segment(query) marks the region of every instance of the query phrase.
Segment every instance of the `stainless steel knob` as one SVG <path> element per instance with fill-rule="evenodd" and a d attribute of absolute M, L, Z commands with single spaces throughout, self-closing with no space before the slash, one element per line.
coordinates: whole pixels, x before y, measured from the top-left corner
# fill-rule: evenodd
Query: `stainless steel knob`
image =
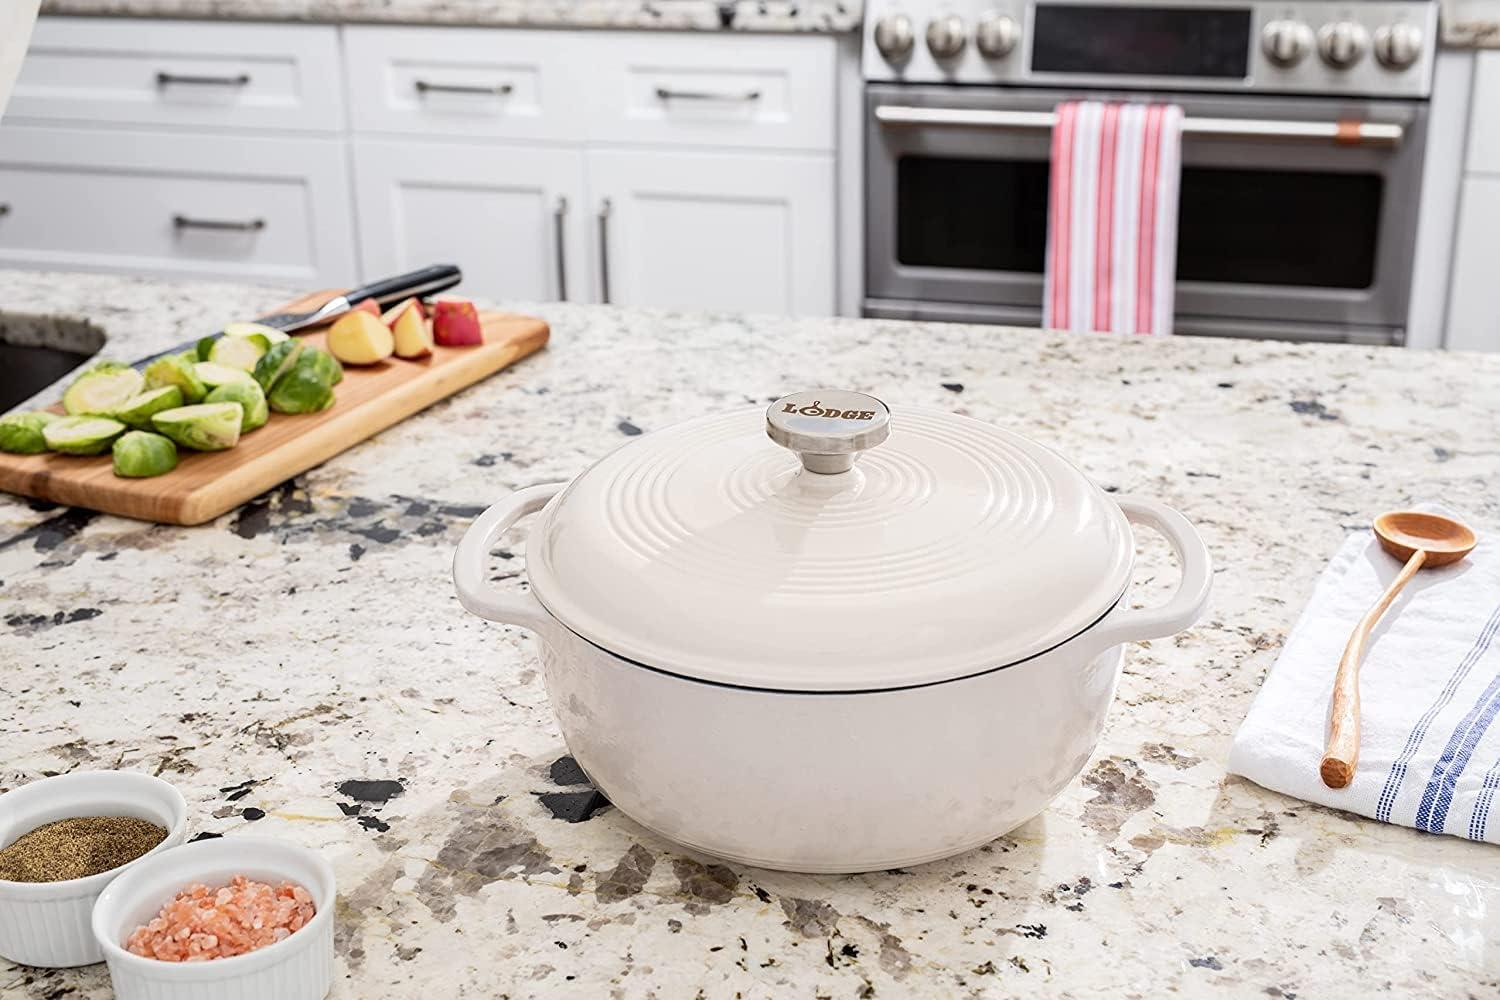
<path fill-rule="evenodd" d="M 1269 23 L 1263 28 L 1261 43 L 1262 52 L 1273 63 L 1282 67 L 1292 67 L 1301 62 L 1315 47 L 1315 37 L 1311 28 L 1305 24 L 1294 20 L 1277 20 Z"/>
<path fill-rule="evenodd" d="M 873 36 L 876 48 L 887 61 L 894 62 L 904 59 L 910 54 L 914 44 L 914 32 L 912 22 L 907 16 L 900 14 L 883 16 L 876 24 Z"/>
<path fill-rule="evenodd" d="M 1364 27 L 1354 22 L 1343 21 L 1323 25 L 1318 34 L 1318 42 L 1320 54 L 1325 63 L 1336 69 L 1347 69 L 1358 62 L 1369 48 L 1369 36 Z"/>
<path fill-rule="evenodd" d="M 1423 37 L 1420 29 L 1410 24 L 1399 23 L 1378 27 L 1374 34 L 1374 53 L 1381 65 L 1389 69 L 1403 70 L 1414 64 L 1422 54 Z"/>
<path fill-rule="evenodd" d="M 977 25 L 975 36 L 976 45 L 984 57 L 993 59 L 1002 58 L 1011 52 L 1019 41 L 1020 30 L 1014 18 L 1001 14 L 990 14 L 983 17 Z"/>
<path fill-rule="evenodd" d="M 778 399 L 766 410 L 766 431 L 772 441 L 797 453 L 805 469 L 817 474 L 835 474 L 850 471 L 860 453 L 884 442 L 890 434 L 891 414 L 886 405 L 875 397 L 848 390 L 824 389 L 798 392 Z"/>
<path fill-rule="evenodd" d="M 935 59 L 950 59 L 961 53 L 967 42 L 967 34 L 965 26 L 961 18 L 951 14 L 936 18 L 929 22 L 926 29 L 926 40 L 928 48 Z"/>

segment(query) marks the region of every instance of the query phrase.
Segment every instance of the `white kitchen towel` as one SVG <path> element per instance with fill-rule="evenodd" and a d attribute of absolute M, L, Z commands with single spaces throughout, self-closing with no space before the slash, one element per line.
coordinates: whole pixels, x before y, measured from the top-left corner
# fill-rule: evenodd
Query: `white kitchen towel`
<path fill-rule="evenodd" d="M 1052 329 L 1168 335 L 1172 330 L 1183 112 L 1177 105 L 1086 102 L 1059 103 L 1052 135 L 1050 200 L 1043 325 Z"/>
<path fill-rule="evenodd" d="M 1378 625 L 1367 648 L 1360 676 L 1362 744 L 1354 781 L 1341 791 L 1327 788 L 1320 779 L 1331 687 L 1339 658 L 1354 626 L 1401 569 L 1402 563 L 1384 552 L 1368 530 L 1347 539 L 1326 569 L 1233 742 L 1228 768 L 1266 787 L 1301 799 L 1426 831 L 1500 843 L 1500 818 L 1490 815 L 1500 782 L 1500 603 L 1500 548 L 1483 538 L 1468 559 L 1446 567 L 1419 571 Z M 1463 518 L 1434 504 L 1423 508 Z"/>

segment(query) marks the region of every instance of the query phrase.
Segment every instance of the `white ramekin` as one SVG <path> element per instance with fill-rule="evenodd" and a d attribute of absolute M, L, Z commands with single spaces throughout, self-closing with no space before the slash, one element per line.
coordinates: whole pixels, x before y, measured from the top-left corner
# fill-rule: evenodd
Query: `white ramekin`
<path fill-rule="evenodd" d="M 101 892 L 93 913 L 93 932 L 107 962 L 117 1000 L 200 1000 L 209 995 L 219 1000 L 321 1000 L 330 989 L 334 972 L 333 926 L 336 892 L 333 868 L 318 853 L 299 846 L 261 838 L 234 836 L 185 844 L 136 865 Z M 131 954 L 123 946 L 131 932 L 157 916 L 162 906 L 190 884 L 223 885 L 236 875 L 275 884 L 288 880 L 309 890 L 317 910 L 310 923 L 278 943 L 235 957 L 182 963 L 160 961 Z"/>
<path fill-rule="evenodd" d="M 91 929 L 91 911 L 100 892 L 125 869 L 184 841 L 187 809 L 183 796 L 166 781 L 141 773 L 122 771 L 86 771 L 42 779 L 0 795 L 0 847 L 43 825 L 64 818 L 105 815 L 138 817 L 166 828 L 166 838 L 143 858 L 116 869 L 83 878 L 51 883 L 29 883 L 0 880 L 0 956 L 21 965 L 60 968 L 97 963 L 104 958 Z"/>

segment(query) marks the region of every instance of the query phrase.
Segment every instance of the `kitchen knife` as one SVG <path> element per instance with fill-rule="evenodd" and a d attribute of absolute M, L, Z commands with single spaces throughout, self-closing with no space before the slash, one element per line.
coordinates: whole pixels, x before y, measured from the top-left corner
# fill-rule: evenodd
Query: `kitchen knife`
<path fill-rule="evenodd" d="M 462 280 L 461 270 L 455 265 L 433 265 L 412 272 L 379 280 L 336 296 L 315 311 L 273 314 L 254 321 L 290 333 L 323 324 L 349 311 L 364 299 L 374 299 L 383 309 L 406 298 L 427 296 L 454 287 Z M 197 338 L 137 360 L 132 366 L 140 370 L 159 358 L 179 353 L 196 347 L 202 338 Z M 215 339 L 223 334 L 219 332 L 208 336 Z"/>

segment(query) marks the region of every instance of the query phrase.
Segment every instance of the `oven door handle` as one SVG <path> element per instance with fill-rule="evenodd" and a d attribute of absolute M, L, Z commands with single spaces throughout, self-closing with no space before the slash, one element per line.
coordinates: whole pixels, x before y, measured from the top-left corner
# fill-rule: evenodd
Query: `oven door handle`
<path fill-rule="evenodd" d="M 1405 130 L 1401 124 L 1354 121 L 1306 121 L 1186 117 L 1182 124 L 1183 134 L 1195 136 L 1273 141 L 1331 142 L 1338 145 L 1398 147 L 1404 138 Z M 889 105 L 878 105 L 873 114 L 883 126 L 932 126 L 1030 131 L 1049 131 L 1057 120 L 1054 112 L 920 107 Z"/>

